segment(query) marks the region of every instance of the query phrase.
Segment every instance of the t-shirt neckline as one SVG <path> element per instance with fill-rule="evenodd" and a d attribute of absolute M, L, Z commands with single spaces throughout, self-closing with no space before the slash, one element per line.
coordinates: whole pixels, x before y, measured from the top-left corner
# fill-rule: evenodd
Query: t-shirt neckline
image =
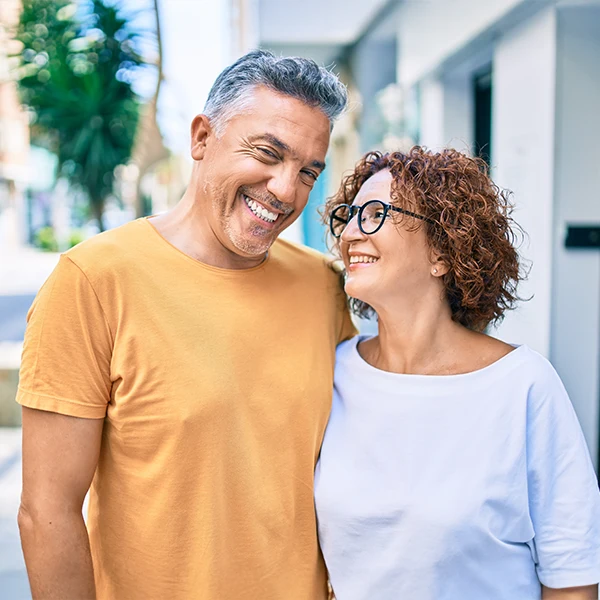
<path fill-rule="evenodd" d="M 465 373 L 445 375 L 431 375 L 396 373 L 380 369 L 368 363 L 360 354 L 358 350 L 358 344 L 375 336 L 363 335 L 358 335 L 350 341 L 351 345 L 350 349 L 351 359 L 355 366 L 374 377 L 384 378 L 388 381 L 393 381 L 405 383 L 417 383 L 421 384 L 428 383 L 433 385 L 459 383 L 473 383 L 478 380 L 505 373 L 521 361 L 528 349 L 526 345 L 509 344 L 515 347 L 512 351 L 490 364 L 479 369 Z"/>
<path fill-rule="evenodd" d="M 138 220 L 144 222 L 157 237 L 167 246 L 188 262 L 202 269 L 223 275 L 236 276 L 241 276 L 259 271 L 265 268 L 270 261 L 272 252 L 269 250 L 265 259 L 257 266 L 246 269 L 230 269 L 214 266 L 195 259 L 178 248 L 165 238 L 149 220 L 156 215 L 149 215 Z"/>

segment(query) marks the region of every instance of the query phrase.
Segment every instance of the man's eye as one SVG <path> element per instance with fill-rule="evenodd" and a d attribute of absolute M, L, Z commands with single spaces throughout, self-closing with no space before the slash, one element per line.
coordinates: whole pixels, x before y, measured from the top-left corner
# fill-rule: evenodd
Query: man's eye
<path fill-rule="evenodd" d="M 303 170 L 302 173 L 307 175 L 314 181 L 316 181 L 318 177 L 318 176 L 319 175 L 314 172 L 306 170 Z"/>
<path fill-rule="evenodd" d="M 278 157 L 275 153 L 268 149 L 267 148 L 259 147 L 258 150 L 262 153 L 270 158 L 274 159 L 278 159 Z"/>

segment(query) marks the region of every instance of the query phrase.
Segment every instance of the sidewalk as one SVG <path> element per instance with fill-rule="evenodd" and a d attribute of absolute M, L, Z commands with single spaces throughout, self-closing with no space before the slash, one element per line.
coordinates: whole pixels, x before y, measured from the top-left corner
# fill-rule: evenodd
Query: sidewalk
<path fill-rule="evenodd" d="M 3 259 L 0 263 L 0 368 L 9 369 L 18 369 L 19 365 L 28 309 L 39 289 L 56 265 L 60 255 L 56 253 L 47 253 L 31 248 L 7 249 L 0 246 L 0 255 Z"/>
<path fill-rule="evenodd" d="M 33 248 L 26 247 L 15 249 L 5 249 L 0 247 L 4 259 L 0 264 L 0 296 L 35 295 L 39 288 L 49 275 L 58 262 L 60 254 L 41 251 Z"/>
<path fill-rule="evenodd" d="M 0 428 L 0 600 L 30 600 L 31 598 L 18 532 L 17 517 L 21 487 L 21 428 Z"/>

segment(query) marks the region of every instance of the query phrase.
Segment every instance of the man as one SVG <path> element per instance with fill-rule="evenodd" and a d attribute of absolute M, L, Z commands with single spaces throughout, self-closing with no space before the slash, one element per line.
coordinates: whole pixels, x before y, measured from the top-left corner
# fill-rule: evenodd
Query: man
<path fill-rule="evenodd" d="M 346 90 L 331 73 L 302 58 L 282 59 L 258 50 L 241 58 L 216 79 L 203 113 L 192 122 L 191 154 L 195 162 L 190 184 L 180 203 L 167 214 L 137 221 L 98 236 L 67 252 L 40 292 L 30 312 L 17 400 L 23 405 L 23 492 L 18 523 L 34 599 L 318 600 L 326 597 L 326 575 L 317 544 L 313 496 L 313 472 L 330 408 L 335 345 L 353 333 L 336 274 L 328 268 L 322 256 L 275 238 L 299 216 L 324 165 L 332 121 L 346 106 Z M 91 482 L 87 530 L 80 513 Z"/>

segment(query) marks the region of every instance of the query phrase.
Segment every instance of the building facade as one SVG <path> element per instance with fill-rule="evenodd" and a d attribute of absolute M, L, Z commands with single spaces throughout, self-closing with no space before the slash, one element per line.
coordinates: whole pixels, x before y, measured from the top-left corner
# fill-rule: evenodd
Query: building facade
<path fill-rule="evenodd" d="M 25 243 L 27 235 L 25 188 L 28 182 L 29 125 L 27 117 L 20 105 L 15 81 L 12 75 L 10 55 L 15 51 L 11 37 L 11 30 L 18 22 L 20 7 L 20 0 L 3 0 L 0 4 L 0 248 L 7 251 Z"/>
<path fill-rule="evenodd" d="M 407 2 L 401 5 L 398 17 L 398 83 L 402 89 L 419 97 L 419 142 L 432 148 L 453 146 L 483 155 L 489 161 L 496 183 L 514 192 L 515 218 L 528 234 L 520 251 L 531 263 L 530 276 L 520 289 L 521 296 L 532 298 L 506 317 L 495 334 L 511 343 L 525 343 L 547 356 L 558 370 L 573 401 L 591 451 L 598 468 L 598 429 L 600 409 L 600 247 L 592 242 L 596 231 L 588 228 L 589 241 L 580 237 L 581 247 L 571 247 L 566 238 L 577 239 L 580 226 L 600 227 L 600 173 L 596 166 L 600 158 L 600 1 L 495 0 L 483 3 L 472 0 L 456 0 L 451 3 L 422 3 Z"/>
<path fill-rule="evenodd" d="M 339 182 L 340 173 L 351 167 L 360 152 L 373 148 L 405 147 L 416 142 L 437 150 L 449 146 L 481 156 L 489 162 L 495 182 L 514 193 L 515 218 L 527 234 L 519 251 L 531 264 L 530 275 L 519 291 L 528 300 L 507 316 L 494 335 L 515 344 L 527 344 L 549 358 L 557 369 L 573 401 L 594 460 L 599 467 L 600 377 L 600 184 L 600 66 L 600 0 L 464 0 L 419 2 L 398 0 L 378 3 L 359 24 L 355 16 L 354 38 L 341 40 L 336 35 L 336 18 L 321 14 L 328 27 L 319 39 L 299 27 L 290 42 L 283 44 L 284 26 L 277 37 L 263 24 L 261 44 L 287 54 L 296 53 L 310 56 L 324 64 L 335 62 L 351 89 L 356 105 L 331 143 L 336 171 L 330 173 L 328 192 Z M 347 6 L 338 20 L 344 21 L 353 8 Z M 261 0 L 266 10 L 272 0 Z M 297 8 L 307 3 L 291 2 Z"/>

